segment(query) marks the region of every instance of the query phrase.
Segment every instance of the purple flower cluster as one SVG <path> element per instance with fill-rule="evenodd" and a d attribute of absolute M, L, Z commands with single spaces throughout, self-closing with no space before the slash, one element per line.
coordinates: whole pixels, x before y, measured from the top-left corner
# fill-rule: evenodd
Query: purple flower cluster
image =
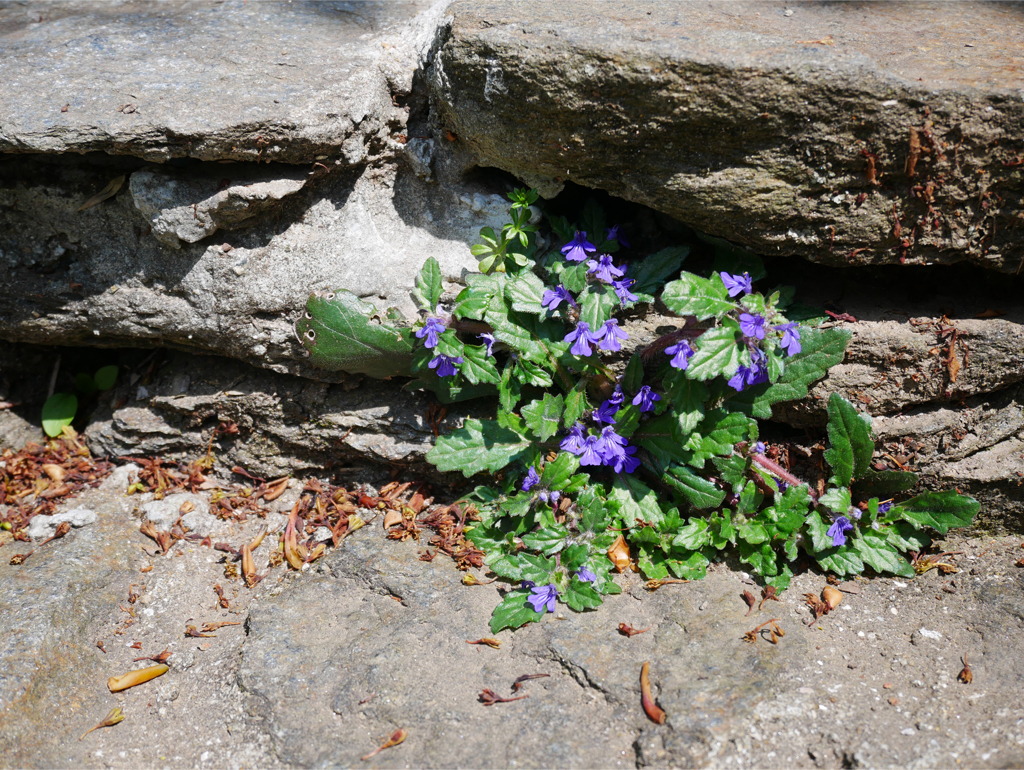
<path fill-rule="evenodd" d="M 739 320 L 741 331 L 746 337 L 761 340 L 765 339 L 765 329 L 764 331 L 765 319 L 763 316 L 746 313 L 740 313 Z"/>
<path fill-rule="evenodd" d="M 523 482 L 521 488 L 522 492 L 527 492 L 540 482 L 540 478 L 534 466 L 530 465 L 526 479 Z"/>
<path fill-rule="evenodd" d="M 768 374 L 765 354 L 758 348 L 753 348 L 751 352 L 751 363 L 749 367 L 741 365 L 733 377 L 728 381 L 728 385 L 739 393 L 746 387 L 763 383 L 768 381 Z"/>
<path fill-rule="evenodd" d="M 580 567 L 575 574 L 575 577 L 582 582 L 597 583 L 597 575 L 585 567 Z"/>
<path fill-rule="evenodd" d="M 569 292 L 564 286 L 560 285 L 555 290 L 546 290 L 542 298 L 542 306 L 546 308 L 549 312 L 553 312 L 564 300 L 574 307 L 579 307 Z"/>
<path fill-rule="evenodd" d="M 600 256 L 596 261 L 592 259 L 587 262 L 588 266 L 588 273 L 593 274 L 599 280 L 608 284 L 613 284 L 616 279 L 620 279 L 624 276 L 625 272 L 623 268 L 614 266 L 610 255 L 605 254 Z"/>
<path fill-rule="evenodd" d="M 623 278 L 620 280 L 610 282 L 613 288 L 620 301 L 620 306 L 625 307 L 628 302 L 635 302 L 640 298 L 630 291 L 630 287 L 636 282 L 631 278 Z"/>
<path fill-rule="evenodd" d="M 452 376 L 456 374 L 457 370 L 456 366 L 464 362 L 463 356 L 453 357 L 439 354 L 429 362 L 428 367 L 432 369 L 436 369 L 438 376 L 443 377 Z"/>
<path fill-rule="evenodd" d="M 560 448 L 580 458 L 580 466 L 598 466 L 602 465 L 611 467 L 618 473 L 623 472 L 632 473 L 641 463 L 635 458 L 636 448 L 627 444 L 626 440 L 617 434 L 611 425 L 602 428 L 600 435 L 584 434 L 584 426 L 577 422 L 570 430 L 568 435 L 561 441 Z"/>
<path fill-rule="evenodd" d="M 680 370 L 684 370 L 688 367 L 689 360 L 696 353 L 686 340 L 680 340 L 679 342 L 666 348 L 665 353 L 671 356 L 670 365 L 675 368 Z"/>
<path fill-rule="evenodd" d="M 798 324 L 793 322 L 771 327 L 777 331 L 781 331 L 783 334 L 780 344 L 789 356 L 795 355 L 801 352 L 800 337 L 800 333 L 798 329 Z"/>
<path fill-rule="evenodd" d="M 431 317 L 427 319 L 425 325 L 420 329 L 415 332 L 415 336 L 420 339 L 424 339 L 424 346 L 428 349 L 433 349 L 439 343 L 439 335 L 445 331 L 446 325 L 444 321 L 440 319 Z"/>
<path fill-rule="evenodd" d="M 563 341 L 573 343 L 570 350 L 574 355 L 587 357 L 593 354 L 591 344 L 595 344 L 603 351 L 616 352 L 621 350 L 621 341 L 628 339 L 628 333 L 618 328 L 618 319 L 609 319 L 599 329 L 591 331 L 589 324 L 583 321 L 579 322 L 575 329 L 564 337 Z"/>
<path fill-rule="evenodd" d="M 741 275 L 733 275 L 723 271 L 719 274 L 728 291 L 728 295 L 734 298 L 742 294 L 747 294 L 752 292 L 752 280 L 749 273 L 745 272 Z"/>
<path fill-rule="evenodd" d="M 826 534 L 833 538 L 833 545 L 836 547 L 845 545 L 847 539 L 845 533 L 854 529 L 848 518 L 844 516 L 838 516 L 828 530 Z"/>
<path fill-rule="evenodd" d="M 587 254 L 596 252 L 596 247 L 587 240 L 587 235 L 586 231 L 576 231 L 573 239 L 562 247 L 561 252 L 565 255 L 567 260 L 575 262 L 581 262 L 587 259 Z"/>
<path fill-rule="evenodd" d="M 545 586 L 535 586 L 529 581 L 524 581 L 524 588 L 526 583 L 530 583 L 531 595 L 527 598 L 527 602 L 531 605 L 535 612 L 554 612 L 556 608 L 556 601 L 558 594 L 556 585 L 552 583 Z"/>

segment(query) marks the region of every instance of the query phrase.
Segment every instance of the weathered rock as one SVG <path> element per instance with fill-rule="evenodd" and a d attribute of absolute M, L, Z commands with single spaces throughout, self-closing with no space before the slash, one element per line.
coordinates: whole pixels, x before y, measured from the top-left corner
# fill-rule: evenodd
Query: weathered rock
<path fill-rule="evenodd" d="M 478 165 L 502 168 L 537 186 L 550 198 L 567 180 L 653 207 L 703 231 L 731 238 L 763 254 L 796 255 L 833 265 L 894 263 L 925 264 L 966 261 L 1016 274 L 1024 252 L 1011 227 L 1021 213 L 1023 80 L 1015 59 L 1024 36 L 1024 21 L 1015 7 L 980 3 L 932 6 L 805 4 L 787 11 L 784 3 L 663 3 L 628 6 L 594 0 L 564 4 L 472 0 L 452 4 L 452 22 L 429 72 L 435 120 L 475 153 Z M 916 43 L 908 41 L 908 25 L 912 24 Z"/>
<path fill-rule="evenodd" d="M 97 518 L 96 512 L 86 508 L 76 508 L 69 511 L 58 513 L 51 516 L 37 516 L 32 519 L 28 528 L 28 535 L 35 540 L 44 539 L 53 536 L 58 526 L 62 523 L 67 522 L 74 528 L 79 528 L 95 522 Z"/>

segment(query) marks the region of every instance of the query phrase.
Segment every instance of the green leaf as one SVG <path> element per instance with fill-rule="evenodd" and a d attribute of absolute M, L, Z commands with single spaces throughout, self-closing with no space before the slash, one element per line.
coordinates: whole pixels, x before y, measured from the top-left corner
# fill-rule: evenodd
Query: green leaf
<path fill-rule="evenodd" d="M 486 346 L 464 346 L 462 353 L 464 361 L 458 368 L 463 377 L 472 384 L 486 383 L 495 384 L 500 382 L 500 378 L 493 356 L 487 357 Z"/>
<path fill-rule="evenodd" d="M 523 545 L 532 550 L 540 551 L 546 556 L 551 556 L 560 551 L 565 546 L 568 533 L 564 526 L 560 525 L 552 528 L 542 528 L 522 536 Z"/>
<path fill-rule="evenodd" d="M 695 508 L 700 509 L 709 509 L 718 507 L 724 499 L 725 491 L 717 487 L 712 481 L 696 475 L 690 469 L 680 465 L 672 465 L 661 478 Z"/>
<path fill-rule="evenodd" d="M 497 294 L 501 294 L 504 286 L 505 276 L 500 274 L 492 275 L 486 275 L 471 273 L 466 276 L 467 288 L 461 291 L 456 299 L 453 315 L 458 318 L 467 318 L 482 320 L 484 316 L 484 312 L 490 304 L 491 298 Z"/>
<path fill-rule="evenodd" d="M 517 459 L 524 452 L 532 446 L 532 441 L 500 425 L 495 421 L 482 421 L 475 419 L 467 419 L 462 427 L 438 438 L 435 445 L 427 454 L 427 460 L 441 471 L 461 471 L 467 477 L 483 471 L 497 472 Z"/>
<path fill-rule="evenodd" d="M 817 510 L 812 509 L 808 513 L 806 518 L 807 530 L 811 538 L 813 550 L 817 552 L 823 552 L 833 547 L 833 539 L 826 533 L 829 527 L 825 524 Z"/>
<path fill-rule="evenodd" d="M 711 317 L 720 318 L 738 307 L 737 303 L 728 297 L 727 291 L 720 277 L 716 275 L 711 279 L 705 279 L 684 271 L 677 280 L 667 284 L 662 293 L 662 301 L 674 313 L 681 316 L 694 315 L 701 321 Z"/>
<path fill-rule="evenodd" d="M 783 563 L 776 576 L 765 576 L 765 583 L 774 587 L 779 595 L 788 588 L 794 573 L 788 564 Z"/>
<path fill-rule="evenodd" d="M 516 369 L 516 361 L 509 360 L 503 369 L 498 388 L 500 407 L 507 412 L 511 412 L 519 401 L 521 396 L 520 390 L 520 381 L 513 376 Z"/>
<path fill-rule="evenodd" d="M 586 277 L 588 268 L 585 262 L 579 263 L 562 263 L 564 267 L 559 274 L 560 283 L 571 293 L 577 294 L 585 289 L 587 285 L 587 281 Z"/>
<path fill-rule="evenodd" d="M 611 318 L 620 305 L 616 294 L 604 283 L 590 284 L 587 289 L 580 297 L 580 320 L 586 322 L 592 331 L 596 331 L 607 321 Z"/>
<path fill-rule="evenodd" d="M 753 387 L 731 396 L 727 404 L 728 408 L 743 411 L 757 418 L 766 419 L 772 417 L 771 408 L 772 404 L 804 398 L 810 385 L 825 376 L 831 367 L 841 362 L 851 336 L 850 332 L 834 329 L 820 330 L 801 326 L 800 330 L 802 351 L 796 355 L 788 357 L 782 378 L 773 385 Z"/>
<path fill-rule="evenodd" d="M 738 545 L 741 561 L 750 565 L 757 574 L 766 577 L 774 576 L 778 573 L 777 556 L 770 543 L 766 542 L 758 543 L 745 542 L 741 540 Z"/>
<path fill-rule="evenodd" d="M 853 539 L 852 543 L 863 562 L 880 574 L 889 573 L 909 577 L 915 574 L 912 566 L 903 558 L 899 555 L 894 547 L 883 534 L 866 529 L 860 536 Z"/>
<path fill-rule="evenodd" d="M 515 363 L 514 374 L 521 383 L 525 385 L 533 385 L 539 387 L 549 387 L 553 382 L 551 377 L 545 369 L 539 364 L 524 357 L 520 357 Z"/>
<path fill-rule="evenodd" d="M 440 403 L 445 404 L 450 404 L 482 397 L 495 395 L 495 390 L 493 386 L 488 384 L 467 384 L 458 378 L 452 377 L 439 377 L 433 375 L 428 377 L 411 381 L 403 388 L 407 390 L 425 390 L 433 392 Z"/>
<path fill-rule="evenodd" d="M 609 518 L 604 502 L 593 487 L 588 487 L 577 497 L 577 508 L 579 512 L 579 528 L 581 532 L 600 532 L 606 529 L 609 523 Z"/>
<path fill-rule="evenodd" d="M 524 492 L 520 492 L 502 501 L 499 505 L 499 509 L 505 516 L 516 517 L 522 517 L 529 513 L 532 506 L 534 495 Z"/>
<path fill-rule="evenodd" d="M 941 534 L 945 534 L 950 528 L 968 526 L 980 509 L 980 504 L 971 497 L 961 495 L 952 490 L 948 491 L 924 493 L 901 503 L 893 509 L 898 508 L 898 515 L 903 519 L 918 527 L 927 526 L 936 530 Z"/>
<path fill-rule="evenodd" d="M 557 433 L 564 409 L 564 402 L 561 395 L 552 396 L 550 393 L 546 393 L 542 400 L 536 400 L 521 409 L 522 415 L 531 431 L 537 436 L 540 441 L 546 441 Z"/>
<path fill-rule="evenodd" d="M 118 367 L 115 365 L 109 365 L 101 368 L 96 371 L 94 378 L 96 389 L 100 391 L 107 391 L 115 386 L 118 375 Z"/>
<path fill-rule="evenodd" d="M 569 607 L 575 611 L 579 612 L 598 607 L 602 602 L 601 596 L 597 592 L 588 582 L 581 581 L 574 576 L 570 581 L 564 596 L 564 600 Z"/>
<path fill-rule="evenodd" d="M 545 585 L 552 582 L 552 574 L 555 569 L 555 561 L 551 559 L 536 555 L 522 552 L 517 555 L 520 564 L 521 572 L 523 579 L 530 580 L 540 585 Z"/>
<path fill-rule="evenodd" d="M 564 423 L 567 428 L 571 428 L 580 418 L 583 414 L 590 407 L 586 397 L 586 384 L 585 380 L 580 380 L 571 391 L 566 394 L 565 399 L 565 411 L 563 417 Z"/>
<path fill-rule="evenodd" d="M 717 550 L 721 550 L 731 543 L 735 543 L 737 535 L 737 531 L 732 521 L 732 512 L 728 509 L 724 509 L 723 511 L 712 514 L 709 524 L 709 531 L 711 539 L 711 546 Z"/>
<path fill-rule="evenodd" d="M 491 633 L 496 633 L 506 628 L 517 628 L 531 622 L 540 620 L 543 614 L 534 611 L 532 606 L 526 601 L 530 594 L 530 589 L 517 589 L 506 595 L 504 599 L 494 610 L 490 623 Z"/>
<path fill-rule="evenodd" d="M 736 443 L 748 437 L 751 420 L 739 412 L 728 412 L 719 409 L 709 413 L 684 445 L 684 449 L 694 453 L 687 463 L 697 468 L 702 468 L 707 460 L 714 456 L 730 456 Z"/>
<path fill-rule="evenodd" d="M 662 579 L 668 577 L 669 571 L 667 562 L 668 558 L 666 554 L 659 548 L 649 545 L 645 545 L 638 548 L 638 564 L 644 576 L 648 579 Z"/>
<path fill-rule="evenodd" d="M 412 357 L 412 336 L 410 330 L 399 330 L 385 324 L 371 322 L 370 316 L 376 314 L 376 307 L 361 300 L 349 291 L 341 290 L 333 293 L 311 295 L 307 301 L 306 311 L 296 324 L 296 332 L 303 346 L 309 353 L 309 360 L 312 365 L 330 371 L 343 371 L 384 379 L 392 376 L 409 374 Z"/>
<path fill-rule="evenodd" d="M 42 410 L 42 426 L 46 434 L 51 437 L 61 436 L 63 427 L 71 424 L 74 419 L 78 405 L 78 400 L 75 395 L 67 393 L 55 393 L 45 401 Z"/>
<path fill-rule="evenodd" d="M 523 271 L 505 284 L 505 297 L 514 310 L 535 314 L 541 314 L 546 312 L 541 303 L 545 289 L 543 282 L 531 271 Z"/>
<path fill-rule="evenodd" d="M 562 567 L 570 574 L 573 573 L 586 563 L 590 555 L 590 549 L 584 544 L 578 543 L 564 548 L 561 558 Z"/>
<path fill-rule="evenodd" d="M 85 373 L 78 373 L 75 377 L 75 390 L 84 395 L 89 395 L 97 390 L 97 386 L 93 377 Z"/>
<path fill-rule="evenodd" d="M 609 499 L 619 503 L 618 516 L 629 530 L 636 526 L 638 519 L 658 525 L 662 519 L 662 510 L 656 493 L 631 474 L 617 474 L 614 479 Z"/>
<path fill-rule="evenodd" d="M 755 545 L 771 541 L 771 539 L 765 527 L 761 522 L 755 521 L 748 521 L 739 526 L 738 532 L 738 536 L 740 540 Z"/>
<path fill-rule="evenodd" d="M 819 502 L 824 505 L 837 514 L 845 516 L 848 516 L 851 500 L 850 490 L 845 487 L 832 487 L 820 497 Z"/>
<path fill-rule="evenodd" d="M 747 470 L 750 464 L 749 459 L 743 455 L 737 454 L 730 457 L 719 458 L 712 458 L 712 463 L 718 471 L 722 480 L 729 485 L 733 494 L 738 494 L 745 483 Z"/>
<path fill-rule="evenodd" d="M 806 485 L 788 487 L 782 495 L 776 497 L 775 507 L 775 520 L 777 528 L 782 532 L 788 534 L 798 529 L 805 521 L 811 502 L 809 490 Z"/>
<path fill-rule="evenodd" d="M 579 469 L 579 462 L 577 457 L 568 452 L 559 452 L 554 461 L 547 463 L 541 475 L 541 483 L 546 489 L 560 491 L 568 484 L 570 477 Z"/>
<path fill-rule="evenodd" d="M 639 391 L 643 384 L 644 374 L 644 367 L 642 358 L 639 352 L 633 354 L 622 376 L 621 382 L 623 390 L 627 393 L 635 393 Z"/>
<path fill-rule="evenodd" d="M 674 436 L 681 442 L 686 440 L 689 433 L 693 431 L 704 416 L 705 404 L 710 396 L 707 387 L 704 383 L 687 378 L 684 372 L 673 368 L 665 377 L 663 381 L 667 392 L 667 397 L 671 399 L 676 420 Z"/>
<path fill-rule="evenodd" d="M 648 450 L 661 465 L 665 466 L 673 462 L 685 462 L 687 456 L 674 436 L 675 424 L 674 416 L 670 413 L 666 413 L 646 423 L 641 431 L 636 432 L 633 437 L 640 446 Z"/>
<path fill-rule="evenodd" d="M 686 525 L 682 527 L 672 541 L 673 547 L 680 547 L 695 551 L 711 543 L 712 537 L 707 520 L 702 518 L 692 518 Z"/>
<path fill-rule="evenodd" d="M 733 375 L 741 363 L 741 350 L 736 341 L 736 331 L 728 327 L 709 330 L 696 339 L 696 354 L 690 360 L 686 373 L 689 379 L 705 381 L 721 375 Z"/>
<path fill-rule="evenodd" d="M 429 314 L 433 314 L 436 310 L 442 293 L 442 278 L 440 266 L 435 257 L 429 257 L 424 264 L 416 279 L 412 297 L 419 309 Z"/>
<path fill-rule="evenodd" d="M 906 521 L 896 521 L 893 525 L 883 529 L 887 540 L 899 551 L 911 551 L 920 552 L 930 545 L 932 541 L 929 536 Z"/>
<path fill-rule="evenodd" d="M 690 246 L 676 246 L 666 248 L 647 257 L 628 272 L 629 276 L 634 278 L 635 282 L 631 287 L 631 291 L 636 294 L 654 295 L 661 288 L 667 278 L 677 272 L 690 251 Z"/>
<path fill-rule="evenodd" d="M 918 477 L 916 473 L 899 471 L 869 471 L 859 477 L 855 486 L 859 497 L 877 497 L 885 499 L 913 488 L 918 483 Z"/>
<path fill-rule="evenodd" d="M 680 554 L 674 549 L 671 556 L 663 561 L 678 579 L 695 580 L 703 579 L 706 575 L 706 570 L 710 560 L 700 551 Z M 682 558 L 672 558 L 678 556 Z"/>
<path fill-rule="evenodd" d="M 828 431 L 830 447 L 824 454 L 825 461 L 829 463 L 840 486 L 849 486 L 853 478 L 858 478 L 869 469 L 874 447 L 869 426 L 849 402 L 837 393 L 832 393 L 829 398 L 828 411 Z"/>
<path fill-rule="evenodd" d="M 823 569 L 833 572 L 840 577 L 857 575 L 863 572 L 864 564 L 860 556 L 852 545 L 848 544 L 843 546 L 831 548 L 821 553 L 814 554 L 815 559 Z"/>

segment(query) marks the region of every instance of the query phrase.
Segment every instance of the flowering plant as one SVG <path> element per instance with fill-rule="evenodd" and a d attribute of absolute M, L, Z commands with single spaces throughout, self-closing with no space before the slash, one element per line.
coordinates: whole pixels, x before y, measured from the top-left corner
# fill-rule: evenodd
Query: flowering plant
<path fill-rule="evenodd" d="M 954 492 L 930 492 L 895 503 L 892 499 L 917 483 L 913 473 L 873 470 L 870 422 L 835 393 L 828 403 L 828 481 L 815 488 L 794 476 L 759 440 L 758 420 L 770 417 L 773 403 L 805 397 L 808 387 L 842 359 L 849 335 L 837 329 L 818 328 L 812 315 L 794 313 L 789 289 L 760 294 L 753 287 L 765 277 L 759 259 L 732 248 L 720 248 L 714 271 L 708 278 L 680 270 L 689 247 L 670 247 L 641 259 L 615 260 L 629 243 L 620 227 L 606 227 L 601 209 L 589 203 L 579 223 L 548 216 L 552 237 L 564 245 L 544 248 L 534 190 L 513 191 L 510 222 L 499 235 L 486 227 L 476 253 L 482 266 L 448 307 L 443 307 L 440 266 L 431 257 L 421 272 L 414 295 L 425 316 L 415 333 L 393 332 L 411 345 L 414 386 L 429 389 L 445 402 L 496 394 L 499 406 L 494 419 L 467 418 L 460 427 L 440 436 L 426 458 L 440 470 L 492 476 L 471 494 L 481 517 L 468 534 L 494 573 L 521 586 L 507 593 L 490 621 L 493 632 L 537 620 L 561 602 L 578 611 L 599 606 L 603 595 L 620 592 L 610 572 L 631 562 L 650 579 L 703 577 L 710 561 L 728 548 L 777 591 L 787 587 L 802 554 L 841 577 L 871 570 L 909 576 L 914 570 L 902 553 L 922 550 L 930 541 L 922 527 L 940 531 L 970 523 L 979 504 Z M 677 329 L 630 351 L 630 322 L 641 317 L 656 299 L 679 319 Z"/>

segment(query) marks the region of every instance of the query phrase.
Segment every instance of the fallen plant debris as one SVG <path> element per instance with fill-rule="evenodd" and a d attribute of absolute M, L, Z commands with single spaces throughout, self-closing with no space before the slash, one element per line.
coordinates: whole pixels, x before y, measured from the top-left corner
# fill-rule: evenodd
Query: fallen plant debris
<path fill-rule="evenodd" d="M 748 591 L 744 590 L 741 595 L 744 601 L 748 606 L 748 610 L 745 616 L 748 616 L 752 612 L 757 601 L 756 597 Z"/>
<path fill-rule="evenodd" d="M 649 626 L 644 629 L 637 629 L 626 623 L 620 623 L 618 626 L 619 633 L 629 638 L 636 635 L 649 631 L 653 626 Z"/>
<path fill-rule="evenodd" d="M 491 706 L 500 703 L 508 703 L 523 699 L 528 698 L 528 694 L 510 698 L 504 698 L 498 695 L 489 689 L 484 688 L 478 696 L 479 701 L 485 706 Z"/>
<path fill-rule="evenodd" d="M 915 573 L 920 575 L 932 569 L 938 568 L 944 574 L 950 574 L 959 572 L 959 569 L 952 564 L 940 560 L 946 557 L 963 553 L 963 551 L 952 551 L 927 556 L 922 553 L 915 555 L 912 561 L 912 565 Z"/>
<path fill-rule="evenodd" d="M 518 692 L 523 687 L 525 682 L 536 679 L 550 677 L 550 674 L 541 673 L 541 674 L 522 675 L 515 680 L 511 686 L 512 692 Z"/>
<path fill-rule="evenodd" d="M 380 746 L 369 753 L 361 757 L 362 762 L 368 760 L 376 755 L 385 749 L 399 745 L 407 738 L 407 731 L 403 728 L 399 728 L 393 733 L 387 741 Z"/>
<path fill-rule="evenodd" d="M 158 664 L 164 664 L 173 654 L 167 647 L 162 652 L 155 656 L 145 656 L 133 659 L 133 662 L 136 662 L 146 660 L 152 661 Z"/>
<path fill-rule="evenodd" d="M 831 586 L 826 586 L 821 593 L 821 598 L 811 593 L 804 594 L 805 603 L 811 608 L 814 616 L 811 621 L 815 621 L 828 614 L 837 606 L 841 603 L 843 595 L 839 590 Z"/>
<path fill-rule="evenodd" d="M 653 579 L 647 581 L 644 586 L 647 591 L 654 591 L 665 585 L 674 584 L 681 584 L 691 582 L 685 579 L 665 578 Z"/>
<path fill-rule="evenodd" d="M 61 538 L 69 532 L 71 528 L 70 522 L 62 522 L 56 527 L 55 534 L 43 541 L 35 548 L 27 553 L 21 554 L 17 554 L 10 559 L 10 565 L 18 565 L 22 564 L 41 547 L 54 540 Z"/>
<path fill-rule="evenodd" d="M 759 625 L 750 631 L 746 632 L 743 637 L 743 640 L 749 643 L 755 643 L 759 637 L 763 635 L 762 631 L 765 627 L 769 628 L 770 635 L 768 641 L 773 644 L 777 644 L 779 639 L 785 636 L 785 633 L 778 624 L 778 619 L 774 618 Z"/>
<path fill-rule="evenodd" d="M 102 721 L 82 734 L 78 740 L 81 741 L 90 733 L 100 728 L 112 726 L 117 724 L 124 720 L 125 716 L 120 707 L 114 707 Z"/>
<path fill-rule="evenodd" d="M 768 585 L 762 589 L 762 597 L 758 607 L 759 612 L 763 607 L 766 601 L 773 601 L 779 602 L 781 601 L 776 594 L 776 590 L 774 586 Z"/>
<path fill-rule="evenodd" d="M 483 638 L 476 640 L 466 640 L 466 644 L 477 645 L 484 645 L 496 649 L 500 648 L 501 644 L 499 640 L 491 638 Z"/>
<path fill-rule="evenodd" d="M 169 668 L 165 663 L 156 665 L 132 671 L 122 675 L 108 678 L 108 689 L 112 692 L 118 692 L 147 682 L 164 674 Z"/>
<path fill-rule="evenodd" d="M 973 673 L 967 661 L 966 654 L 961 659 L 963 665 L 963 669 L 959 673 L 957 677 L 958 681 L 964 684 L 970 684 L 973 679 Z"/>
<path fill-rule="evenodd" d="M 657 724 L 664 724 L 666 717 L 666 712 L 657 705 L 651 693 L 649 678 L 649 662 L 645 661 L 642 665 L 640 674 L 641 696 L 641 703 L 645 713 L 651 721 Z"/>

